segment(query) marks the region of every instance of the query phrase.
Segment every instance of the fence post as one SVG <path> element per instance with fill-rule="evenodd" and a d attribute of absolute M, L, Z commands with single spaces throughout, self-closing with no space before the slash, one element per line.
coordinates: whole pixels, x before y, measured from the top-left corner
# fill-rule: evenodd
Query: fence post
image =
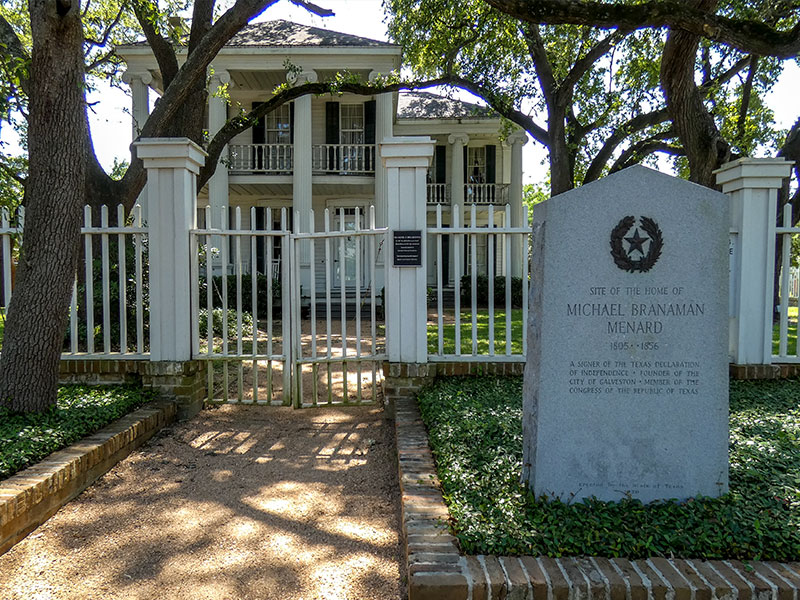
<path fill-rule="evenodd" d="M 191 313 L 198 308 L 191 306 L 190 256 L 190 230 L 196 225 L 196 177 L 205 160 L 205 153 L 197 144 L 186 138 L 144 139 L 135 143 L 137 156 L 142 159 L 147 170 L 149 250 L 150 338 L 150 369 L 145 383 L 161 388 L 162 392 L 177 399 L 179 416 L 185 418 L 197 412 L 202 405 L 203 379 L 199 364 L 191 361 Z"/>
<path fill-rule="evenodd" d="M 427 314 L 426 295 L 427 291 L 426 254 L 426 175 L 434 150 L 433 141 L 428 137 L 399 137 L 384 139 L 380 146 L 381 158 L 386 169 L 388 189 L 387 200 L 387 250 L 385 263 L 386 339 L 387 357 L 390 363 L 427 363 Z M 395 267 L 395 235 L 397 231 L 420 232 L 419 266 Z"/>
<path fill-rule="evenodd" d="M 792 162 L 781 159 L 765 159 L 743 158 L 723 165 L 716 173 L 717 182 L 728 196 L 731 204 L 730 290 L 730 353 L 733 364 L 770 364 L 772 359 L 772 336 L 773 290 L 776 236 L 777 194 L 785 178 L 790 175 Z"/>

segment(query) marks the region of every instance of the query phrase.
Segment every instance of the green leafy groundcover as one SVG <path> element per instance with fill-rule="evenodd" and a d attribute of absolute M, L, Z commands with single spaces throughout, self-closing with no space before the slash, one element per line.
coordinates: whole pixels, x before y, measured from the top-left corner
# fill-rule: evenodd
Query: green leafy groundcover
<path fill-rule="evenodd" d="M 59 389 L 56 405 L 41 413 L 19 414 L 0 407 L 0 480 L 8 477 L 54 452 L 95 432 L 154 398 L 155 393 L 130 386 L 103 387 L 65 386 Z"/>
<path fill-rule="evenodd" d="M 503 555 L 587 555 L 636 558 L 655 556 L 710 559 L 715 558 L 794 561 L 800 558 L 800 381 L 731 382 L 730 453 L 730 493 L 718 499 L 705 498 L 644 504 L 631 498 L 618 503 L 591 501 L 570 503 L 534 498 L 520 483 L 522 452 L 522 378 L 443 378 L 419 395 L 419 402 L 437 464 L 438 472 L 457 536 L 464 552 Z"/>

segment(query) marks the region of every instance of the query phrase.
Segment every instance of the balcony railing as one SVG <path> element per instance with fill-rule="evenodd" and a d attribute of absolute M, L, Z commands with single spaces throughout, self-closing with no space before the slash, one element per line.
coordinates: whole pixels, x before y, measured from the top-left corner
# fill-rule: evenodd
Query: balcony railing
<path fill-rule="evenodd" d="M 464 200 L 465 204 L 506 204 L 508 201 L 508 184 L 484 183 L 471 183 L 464 185 Z"/>
<path fill-rule="evenodd" d="M 445 183 L 427 183 L 427 204 L 449 204 L 451 199 L 450 190 L 450 185 Z"/>
<path fill-rule="evenodd" d="M 464 204 L 504 204 L 508 203 L 508 192 L 509 184 L 503 184 L 484 183 L 480 184 L 464 184 Z M 431 205 L 442 204 L 451 204 L 452 201 L 450 184 L 438 183 L 427 183 L 427 203 Z"/>
<path fill-rule="evenodd" d="M 244 145 L 229 145 L 230 171 L 267 174 L 286 174 L 292 172 L 293 164 L 293 146 L 289 144 L 248 144 Z"/>
<path fill-rule="evenodd" d="M 356 175 L 374 174 L 375 168 L 375 144 L 321 144 L 312 146 L 312 169 L 314 173 Z"/>

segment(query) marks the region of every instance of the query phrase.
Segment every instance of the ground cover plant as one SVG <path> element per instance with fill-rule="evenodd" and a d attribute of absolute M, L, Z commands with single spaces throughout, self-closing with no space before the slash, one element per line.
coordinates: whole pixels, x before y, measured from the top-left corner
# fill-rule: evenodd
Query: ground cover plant
<path fill-rule="evenodd" d="M 426 424 L 455 533 L 464 552 L 504 555 L 587 555 L 638 558 L 653 556 L 693 558 L 725 558 L 792 561 L 800 558 L 800 381 L 731 382 L 730 451 L 730 492 L 720 499 L 700 498 L 684 502 L 670 501 L 645 504 L 631 498 L 618 503 L 594 501 L 570 503 L 535 498 L 520 483 L 522 456 L 522 378 L 442 378 L 419 395 L 419 404 Z"/>
<path fill-rule="evenodd" d="M 54 452 L 95 432 L 154 398 L 156 393 L 129 386 L 102 387 L 64 386 L 59 389 L 56 404 L 41 413 L 14 413 L 0 406 L 0 480 L 8 477 Z"/>

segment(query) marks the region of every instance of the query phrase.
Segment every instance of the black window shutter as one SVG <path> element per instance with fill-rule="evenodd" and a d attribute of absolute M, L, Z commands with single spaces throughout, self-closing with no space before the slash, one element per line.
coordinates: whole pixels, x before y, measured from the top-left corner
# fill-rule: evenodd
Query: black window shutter
<path fill-rule="evenodd" d="M 365 129 L 364 138 L 366 144 L 372 144 L 376 143 L 376 100 L 371 100 L 364 103 L 364 123 Z"/>
<path fill-rule="evenodd" d="M 265 125 L 265 117 L 261 116 L 252 127 L 252 134 L 253 144 L 261 144 L 265 143 L 266 136 L 265 133 L 266 130 Z M 254 111 L 256 109 L 263 103 L 259 102 L 255 102 L 251 104 Z"/>
<path fill-rule="evenodd" d="M 340 144 L 339 127 L 339 102 L 326 102 L 326 144 Z"/>
<path fill-rule="evenodd" d="M 486 182 L 492 184 L 496 183 L 496 145 L 487 145 L 485 150 L 486 154 Z"/>
<path fill-rule="evenodd" d="M 435 146 L 435 183 L 446 183 L 446 146 L 440 145 Z"/>

